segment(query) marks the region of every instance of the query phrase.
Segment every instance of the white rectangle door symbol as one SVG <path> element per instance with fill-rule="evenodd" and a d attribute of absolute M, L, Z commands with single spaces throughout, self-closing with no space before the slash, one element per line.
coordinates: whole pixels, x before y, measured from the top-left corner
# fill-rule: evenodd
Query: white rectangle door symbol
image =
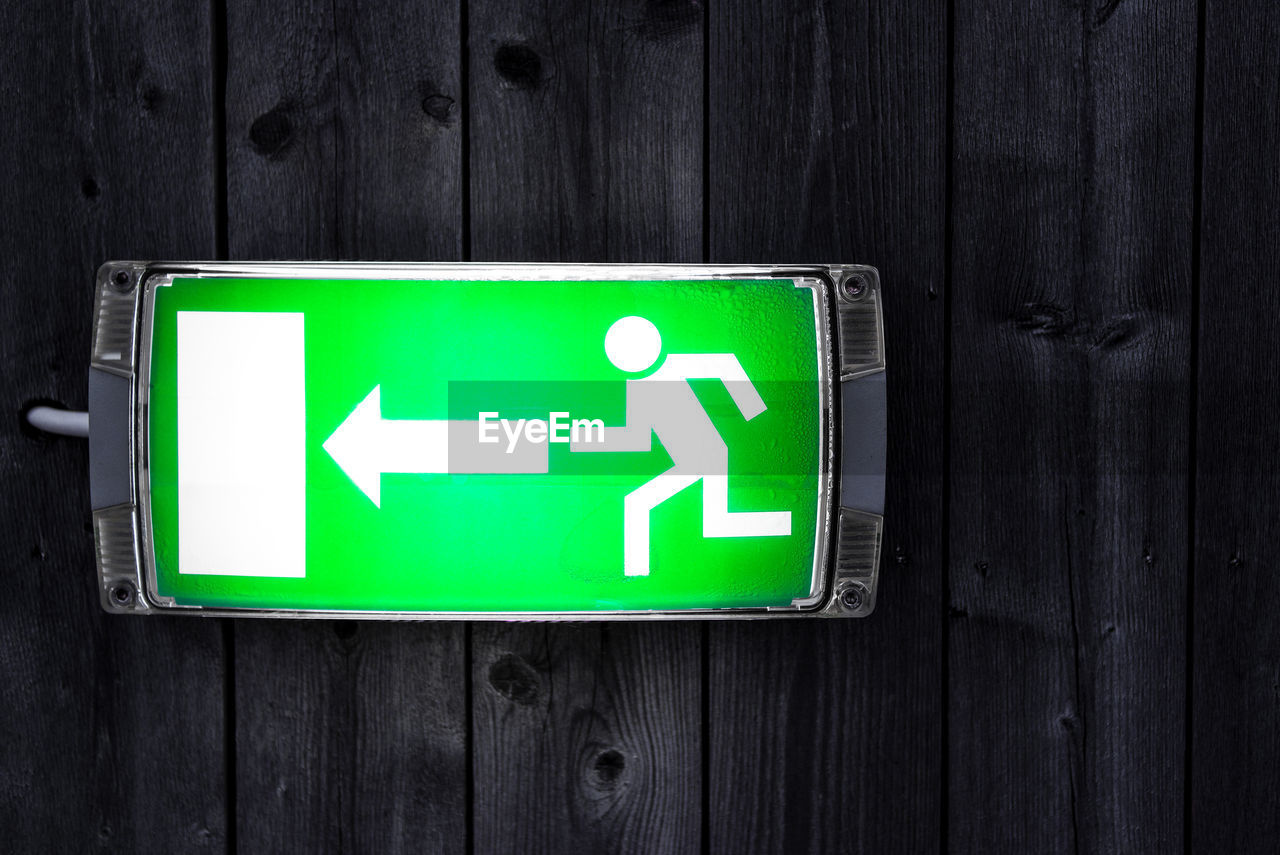
<path fill-rule="evenodd" d="M 179 573 L 277 577 L 304 577 L 306 561 L 306 458 L 304 316 L 300 313 L 181 311 L 177 313 L 178 545 Z"/>

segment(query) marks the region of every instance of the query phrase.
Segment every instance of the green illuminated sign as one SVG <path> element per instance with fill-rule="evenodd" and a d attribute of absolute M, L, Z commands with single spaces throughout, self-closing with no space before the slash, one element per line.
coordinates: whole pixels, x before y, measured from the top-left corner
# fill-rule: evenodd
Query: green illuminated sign
<path fill-rule="evenodd" d="M 661 281 L 426 281 L 406 279 L 175 277 L 155 288 L 149 310 L 145 482 L 155 596 L 176 606 L 412 612 L 573 612 L 787 607 L 816 595 L 827 534 L 824 502 L 825 408 L 821 366 L 825 318 L 821 292 L 786 278 Z"/>

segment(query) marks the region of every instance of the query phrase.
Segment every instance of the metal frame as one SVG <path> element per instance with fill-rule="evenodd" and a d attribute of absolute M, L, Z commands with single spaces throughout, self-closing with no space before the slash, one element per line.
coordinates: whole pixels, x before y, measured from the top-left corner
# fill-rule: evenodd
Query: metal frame
<path fill-rule="evenodd" d="M 808 615 L 864 616 L 873 610 L 878 567 L 881 516 L 839 506 L 840 385 L 846 381 L 884 370 L 878 276 L 873 268 L 855 265 L 699 265 L 225 262 L 117 262 L 105 264 L 98 273 L 98 302 L 91 369 L 130 378 L 131 432 L 128 439 L 130 503 L 93 509 L 102 605 L 111 612 L 236 616 L 424 620 L 599 620 L 752 618 Z M 818 351 L 821 460 L 813 576 L 810 595 L 784 607 L 663 610 L 528 612 L 415 612 L 217 608 L 181 605 L 158 595 L 150 510 L 148 394 L 154 302 L 150 295 L 177 277 L 218 278 L 308 278 L 515 281 L 672 281 L 785 278 L 813 291 Z M 853 312 L 865 315 L 870 308 L 876 320 L 872 359 L 866 358 L 864 341 L 861 364 L 849 365 L 839 322 Z M 861 542 L 874 540 L 874 550 L 841 573 L 840 546 L 856 531 Z M 93 461 L 94 478 L 102 475 Z"/>

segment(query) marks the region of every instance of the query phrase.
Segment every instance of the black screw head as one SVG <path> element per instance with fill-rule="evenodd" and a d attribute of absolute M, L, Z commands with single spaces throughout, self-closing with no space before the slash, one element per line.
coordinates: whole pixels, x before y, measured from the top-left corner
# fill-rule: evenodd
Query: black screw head
<path fill-rule="evenodd" d="M 132 289 L 134 282 L 134 278 L 131 272 L 125 269 L 118 269 L 111 275 L 110 280 L 111 286 L 117 291 L 121 293 L 126 293 Z"/>
<path fill-rule="evenodd" d="M 860 299 L 865 293 L 867 289 L 867 279 L 863 274 L 857 273 L 853 273 L 842 280 L 839 287 L 841 296 L 846 300 L 853 301 Z"/>
<path fill-rule="evenodd" d="M 841 604 L 847 609 L 851 611 L 856 611 L 861 609 L 865 604 L 867 597 L 867 590 L 862 584 L 854 582 L 840 592 L 839 597 Z"/>
<path fill-rule="evenodd" d="M 132 606 L 135 600 L 136 594 L 133 584 L 127 581 L 120 581 L 112 585 L 109 590 L 109 597 L 112 603 L 119 607 L 127 607 Z"/>

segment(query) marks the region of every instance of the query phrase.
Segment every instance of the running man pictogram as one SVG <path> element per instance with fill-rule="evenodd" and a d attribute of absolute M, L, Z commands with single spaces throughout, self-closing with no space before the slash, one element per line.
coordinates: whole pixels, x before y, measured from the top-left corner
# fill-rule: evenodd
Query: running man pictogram
<path fill-rule="evenodd" d="M 720 379 L 745 419 L 751 420 L 766 410 L 765 403 L 733 353 L 669 354 L 653 374 L 626 379 L 626 425 L 605 427 L 603 442 L 572 442 L 570 451 L 650 452 L 652 437 L 655 433 L 674 463 L 672 467 L 628 494 L 624 500 L 624 573 L 628 576 L 648 576 L 650 567 L 650 511 L 697 481 L 703 481 L 703 537 L 748 537 L 783 536 L 791 534 L 790 511 L 728 512 L 728 448 L 687 381 L 691 379 Z M 651 368 L 661 353 L 661 335 L 653 323 L 643 317 L 629 316 L 614 322 L 606 333 L 604 345 L 607 357 L 620 370 L 634 374 Z"/>

